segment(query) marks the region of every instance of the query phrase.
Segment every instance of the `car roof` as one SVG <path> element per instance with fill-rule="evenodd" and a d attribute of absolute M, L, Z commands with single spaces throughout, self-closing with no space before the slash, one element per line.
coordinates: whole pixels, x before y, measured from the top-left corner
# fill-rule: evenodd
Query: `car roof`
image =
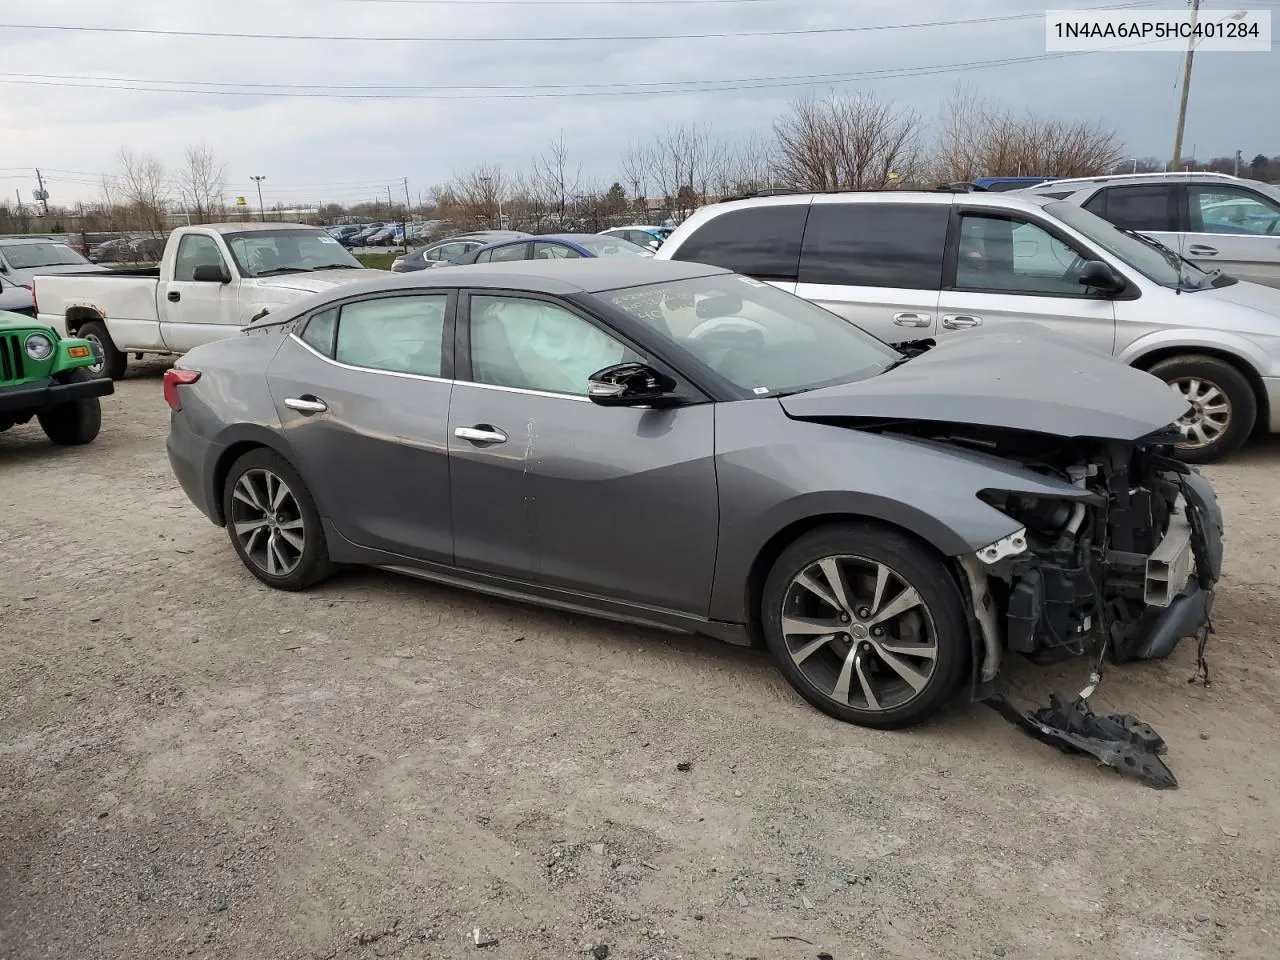
<path fill-rule="evenodd" d="M 280 223 L 243 222 L 239 223 L 226 223 L 200 224 L 196 229 L 208 229 L 220 234 L 227 234 L 249 232 L 259 232 L 289 230 L 319 230 L 323 228 L 297 223 Z"/>
<path fill-rule="evenodd" d="M 1053 202 L 1053 198 L 1042 197 L 1025 191 L 960 193 L 945 191 L 884 190 L 880 191 L 861 191 L 783 194 L 726 201 L 699 208 L 685 223 L 700 222 L 695 218 L 704 218 L 732 210 L 763 206 L 806 205 L 810 204 L 911 203 L 948 205 L 958 202 L 967 205 L 1037 209 Z"/>
<path fill-rule="evenodd" d="M 368 280 L 349 282 L 324 293 L 345 298 L 367 294 L 410 292 L 416 290 L 467 288 L 488 288 L 498 290 L 512 290 L 563 296 L 578 293 L 590 293 L 733 273 L 721 267 L 681 261 L 660 261 L 648 258 L 582 258 L 448 266 L 402 274 L 389 274 Z M 310 299 L 300 302 L 300 308 L 267 315 L 248 327 L 260 328 L 278 325 L 314 308 Z"/>
<path fill-rule="evenodd" d="M 39 244 L 60 243 L 65 245 L 73 238 L 69 237 L 65 240 L 56 239 L 48 237 L 0 237 L 0 243 L 7 245 L 30 245 Z"/>

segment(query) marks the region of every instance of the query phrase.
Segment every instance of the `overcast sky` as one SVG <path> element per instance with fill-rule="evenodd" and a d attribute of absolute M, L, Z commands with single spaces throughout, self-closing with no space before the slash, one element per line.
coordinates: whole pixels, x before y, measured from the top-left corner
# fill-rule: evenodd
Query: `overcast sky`
<path fill-rule="evenodd" d="M 522 168 L 562 130 L 572 158 L 595 181 L 621 179 L 617 157 L 630 139 L 653 137 L 669 125 L 698 122 L 731 139 L 762 130 L 797 96 L 866 89 L 915 109 L 932 122 L 959 81 L 1008 105 L 1071 118 L 1099 119 L 1120 131 L 1128 155 L 1166 157 L 1171 150 L 1182 56 L 1171 53 L 1096 54 L 925 75 L 878 77 L 872 72 L 1044 55 L 1044 0 L 999 0 L 962 4 L 949 0 L 750 0 L 590 3 L 499 0 L 440 3 L 406 0 L 222 0 L 218 3 L 80 0 L 45 0 L 41 5 L 3 0 L 0 9 L 0 141 L 0 188 L 12 201 L 15 187 L 29 202 L 35 167 L 41 167 L 55 205 L 96 198 L 98 174 L 115 172 L 119 147 L 153 153 L 170 168 L 179 165 L 185 146 L 207 142 L 226 163 L 228 196 L 253 193 L 252 174 L 264 175 L 266 203 L 369 199 L 406 176 L 414 196 L 481 161 Z M 1280 154 L 1274 95 L 1280 87 L 1280 50 L 1267 53 L 1207 53 L 1197 56 L 1185 144 L 1202 158 L 1234 152 Z M 15 24 L 368 37 L 586 37 L 846 28 L 1020 14 L 1034 16 L 991 23 L 853 32 L 705 39 L 490 42 L 237 39 L 16 29 Z M 205 84 L 294 84 L 293 96 L 137 91 L 100 78 L 128 78 L 152 86 L 189 88 Z M 847 80 L 781 80 L 756 88 L 653 94 L 662 81 L 730 81 L 863 74 Z M 315 95 L 323 92 L 408 97 L 416 99 L 343 99 Z M 1233 9 L 1222 0 L 1207 0 L 1208 15 Z M 1098 6 L 1088 0 L 1068 0 L 1055 8 Z M 1146 7 L 1180 8 L 1181 0 L 1164 0 Z M 1248 6 L 1280 7 L 1276 0 L 1251 0 Z M 479 86 L 510 89 L 387 89 Z"/>

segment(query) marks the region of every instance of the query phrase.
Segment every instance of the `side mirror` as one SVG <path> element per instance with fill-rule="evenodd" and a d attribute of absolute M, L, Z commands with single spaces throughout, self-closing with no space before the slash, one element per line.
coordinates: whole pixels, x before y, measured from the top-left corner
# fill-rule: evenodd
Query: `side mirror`
<path fill-rule="evenodd" d="M 223 265 L 201 264 L 194 267 L 192 279 L 197 282 L 228 283 L 232 279 Z"/>
<path fill-rule="evenodd" d="M 1098 290 L 1106 294 L 1117 294 L 1126 288 L 1126 282 L 1111 266 L 1102 261 L 1092 260 L 1085 263 L 1081 269 L 1078 280 L 1081 285 Z"/>
<path fill-rule="evenodd" d="M 636 406 L 653 405 L 671 397 L 677 386 L 675 381 L 646 364 L 633 362 L 613 365 L 593 373 L 588 380 L 588 397 L 592 402 L 602 406 Z"/>

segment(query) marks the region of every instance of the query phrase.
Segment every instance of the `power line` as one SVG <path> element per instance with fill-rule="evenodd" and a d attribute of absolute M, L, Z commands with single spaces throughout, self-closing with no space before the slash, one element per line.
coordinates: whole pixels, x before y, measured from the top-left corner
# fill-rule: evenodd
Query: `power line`
<path fill-rule="evenodd" d="M 345 42 L 405 42 L 500 43 L 643 41 L 830 35 L 966 25 L 985 24 L 1043 18 L 1043 12 L 906 23 L 761 31 L 733 31 L 681 34 L 619 35 L 591 36 L 580 35 L 558 36 L 430 37 L 397 35 L 356 37 L 333 35 L 254 33 L 161 29 L 157 28 L 32 24 L 0 24 L 0 29 L 205 38 Z M 1105 9 L 1120 9 L 1147 6 L 1162 0 L 1139 0 Z"/>
<path fill-rule="evenodd" d="M 1093 55 L 1107 51 L 1070 51 L 1019 57 L 936 65 L 888 68 L 839 74 L 799 75 L 794 79 L 780 77 L 762 82 L 735 80 L 682 82 L 700 86 L 674 86 L 682 81 L 670 81 L 671 89 L 652 89 L 648 81 L 634 84 L 646 89 L 627 89 L 632 84 L 615 84 L 623 90 L 575 90 L 544 93 L 494 93 L 442 95 L 434 94 L 389 94 L 326 92 L 310 92 L 261 88 L 246 90 L 205 89 L 171 86 L 138 85 L 150 83 L 177 83 L 181 81 L 147 81 L 119 80 L 130 85 L 112 85 L 109 78 L 77 78 L 85 82 L 43 80 L 37 75 L 0 75 L 0 83 L 87 89 L 99 89 L 192 95 L 395 101 L 433 100 L 438 101 L 461 100 L 550 99 L 588 97 L 618 97 L 727 92 L 746 90 L 780 89 L 852 82 L 856 80 L 904 78 L 933 75 Z M 438 89 L 487 89 L 491 88 L 463 87 Z M 333 89 L 339 91 L 350 88 L 335 85 Z"/>
<path fill-rule="evenodd" d="M 452 6 L 510 6 L 514 7 L 557 6 L 612 6 L 616 7 L 665 5 L 750 4 L 787 2 L 787 0 L 334 0 L 334 2 Z"/>

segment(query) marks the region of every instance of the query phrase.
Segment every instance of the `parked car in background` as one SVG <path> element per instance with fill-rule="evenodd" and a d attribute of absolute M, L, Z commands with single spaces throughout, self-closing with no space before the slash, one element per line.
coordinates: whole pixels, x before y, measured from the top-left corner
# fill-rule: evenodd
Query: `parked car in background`
<path fill-rule="evenodd" d="M 31 286 L 10 281 L 4 275 L 0 273 L 0 311 L 30 316 L 35 316 L 34 302 Z"/>
<path fill-rule="evenodd" d="M 600 231 L 600 235 L 617 237 L 642 247 L 655 250 L 671 235 L 672 228 L 657 226 L 651 226 L 633 225 Z"/>
<path fill-rule="evenodd" d="M 87 255 L 90 262 L 97 263 L 123 262 L 127 260 L 131 252 L 129 237 L 118 237 L 106 240 L 91 247 Z"/>
<path fill-rule="evenodd" d="M 1061 180 L 1034 188 L 1028 192 L 1076 204 L 1124 229 L 1140 232 L 1155 239 L 1205 271 L 1219 270 L 1230 276 L 1280 288 L 1280 186 L 1218 173 L 1174 173 L 1130 174 L 1081 179 Z"/>
<path fill-rule="evenodd" d="M 475 249 L 450 261 L 451 265 L 506 262 L 527 259 L 632 258 L 647 258 L 653 256 L 653 251 L 620 238 L 589 234 L 567 233 L 565 234 L 539 235 L 525 240 L 503 241 Z"/>
<path fill-rule="evenodd" d="M 401 232 L 400 226 L 398 225 L 387 225 L 366 237 L 365 242 L 365 246 L 384 246 L 391 245 L 397 242 Z"/>
<path fill-rule="evenodd" d="M 829 312 L 758 281 L 707 266 L 632 257 L 519 262 L 432 270 L 333 290 L 250 326 L 246 335 L 199 347 L 165 373 L 171 467 L 190 500 L 228 535 L 231 547 L 254 576 L 275 589 L 304 590 L 344 564 L 365 565 L 581 612 L 767 646 L 779 671 L 810 704 L 842 721 L 882 728 L 905 727 L 937 714 L 961 689 L 974 700 L 989 694 L 1008 654 L 1048 661 L 1110 653 L 1118 661 L 1162 658 L 1205 625 L 1221 565 L 1221 515 L 1210 483 L 1166 458 L 1170 425 L 1188 406 L 1155 378 L 1054 338 L 996 329 L 949 341 L 912 360 Z"/>
<path fill-rule="evenodd" d="M 102 272 L 105 268 L 94 264 L 63 242 L 30 238 L 0 238 L 0 273 L 12 282 L 29 286 L 35 276 L 44 275 L 91 272 Z"/>
<path fill-rule="evenodd" d="M 164 238 L 150 237 L 131 240 L 129 244 L 130 259 L 136 262 L 158 262 L 164 254 L 165 242 Z"/>
<path fill-rule="evenodd" d="M 386 226 L 382 221 L 377 223 L 365 225 L 360 231 L 350 236 L 347 243 L 351 246 L 364 246 L 370 237 L 378 232 Z"/>
<path fill-rule="evenodd" d="M 888 191 L 815 195 L 784 195 L 714 204 L 698 210 L 664 243 L 656 258 L 717 264 L 774 284 L 826 307 L 887 342 L 917 341 L 1031 320 L 1076 343 L 1156 374 L 1193 404 L 1181 425 L 1187 434 L 1180 453 L 1191 462 L 1208 462 L 1223 457 L 1243 443 L 1256 427 L 1280 432 L 1280 291 L 1203 271 L 1155 241 L 1125 232 L 1076 204 L 1020 192 L 960 193 Z"/>
<path fill-rule="evenodd" d="M 365 229 L 363 225 L 347 224 L 327 228 L 328 232 L 343 245 L 347 245 L 351 238 Z"/>
<path fill-rule="evenodd" d="M 1022 189 L 1057 180 L 1059 178 L 1044 176 L 994 176 L 975 178 L 971 183 L 978 189 L 991 192 L 1004 192 Z"/>
<path fill-rule="evenodd" d="M 391 271 L 399 273 L 412 272 L 434 267 L 499 240 L 529 237 L 531 234 L 515 231 L 477 231 L 472 233 L 453 236 L 413 251 L 395 259 L 392 264 Z"/>
<path fill-rule="evenodd" d="M 367 270 L 332 237 L 319 228 L 293 224 L 228 223 L 177 228 L 170 236 L 158 268 L 110 271 L 90 276 L 44 276 L 36 279 L 35 294 L 39 318 L 65 336 L 80 336 L 96 345 L 100 357 L 90 369 L 96 375 L 118 380 L 125 373 L 128 354 L 181 354 L 199 344 L 237 334 L 244 325 L 265 312 L 320 291 L 384 272 Z"/>

